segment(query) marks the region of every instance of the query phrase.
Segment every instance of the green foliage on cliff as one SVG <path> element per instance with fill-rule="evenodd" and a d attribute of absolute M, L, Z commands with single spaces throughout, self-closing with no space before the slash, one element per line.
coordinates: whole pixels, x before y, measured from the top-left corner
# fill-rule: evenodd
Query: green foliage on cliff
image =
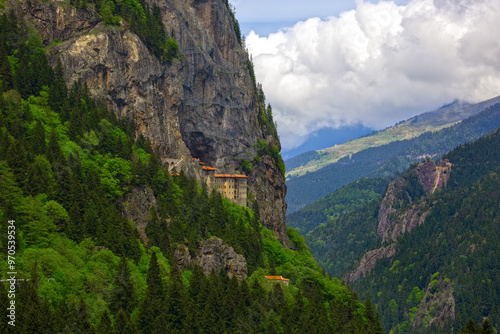
<path fill-rule="evenodd" d="M 15 226 L 15 269 L 18 278 L 30 279 L 16 286 L 16 326 L 8 329 L 13 333 L 145 333 L 161 332 L 198 333 L 251 332 L 292 333 L 315 332 L 366 333 L 377 327 L 377 318 L 372 309 L 363 305 L 357 295 L 339 282 L 324 275 L 298 234 L 290 230 L 289 235 L 297 251 L 284 248 L 271 231 L 262 228 L 257 208 L 250 210 L 225 200 L 216 192 L 210 194 L 193 179 L 181 173 L 174 177 L 161 165 L 158 154 L 147 139 L 142 136 L 136 138 L 133 124 L 117 118 L 107 110 L 105 104 L 92 99 L 87 86 L 77 82 L 68 90 L 62 77 L 60 63 L 54 70 L 49 66 L 43 47 L 13 15 L 0 18 L 0 249 L 7 249 L 8 226 Z M 180 271 L 174 253 L 178 246 L 187 246 L 190 254 L 195 256 L 200 242 L 211 236 L 220 237 L 246 258 L 251 277 L 241 283 L 222 272 L 205 275 L 196 264 Z M 147 245 L 141 242 L 134 223 L 127 221 L 122 211 L 131 189 L 143 189 L 148 187 L 153 190 L 158 209 L 151 209 L 146 231 L 149 241 Z M 263 277 L 273 271 L 290 279 L 290 287 L 270 283 Z M 7 279 L 7 251 L 0 253 L 0 276 Z M 0 304 L 5 310 L 10 301 L 4 284 L 0 284 Z M 5 316 L 0 318 L 1 328 L 7 328 Z M 26 64 L 26 69 L 15 68 L 18 63 Z"/>
<path fill-rule="evenodd" d="M 224 3 L 229 12 L 230 15 L 233 23 L 233 27 L 236 35 L 237 40 L 240 45 L 243 45 L 243 40 L 241 31 L 238 20 L 236 19 L 234 6 L 231 5 L 228 0 L 223 0 Z"/>
<path fill-rule="evenodd" d="M 260 157 L 267 155 L 271 157 L 275 164 L 278 169 L 284 178 L 285 172 L 285 166 L 282 158 L 278 148 L 274 144 L 270 144 L 268 145 L 266 141 L 258 139 L 257 144 L 256 142 L 255 147 L 257 151 L 257 155 Z"/>
<path fill-rule="evenodd" d="M 101 16 L 104 22 L 110 25 L 119 26 L 122 18 L 128 23 L 130 27 L 141 39 L 158 59 L 167 62 L 173 60 L 178 54 L 179 46 L 176 40 L 166 32 L 159 6 L 154 2 L 151 8 L 148 3 L 143 0 L 87 0 L 95 5 L 95 9 Z M 70 0 L 71 4 L 81 7 L 87 7 L 81 1 L 75 0 Z"/>

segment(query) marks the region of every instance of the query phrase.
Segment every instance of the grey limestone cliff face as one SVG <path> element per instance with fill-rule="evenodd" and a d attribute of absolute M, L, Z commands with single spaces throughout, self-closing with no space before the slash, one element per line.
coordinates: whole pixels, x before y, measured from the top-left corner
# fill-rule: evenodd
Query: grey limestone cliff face
<path fill-rule="evenodd" d="M 367 275 L 374 269 L 377 262 L 378 261 L 384 258 L 390 258 L 395 255 L 396 249 L 396 244 L 391 244 L 390 246 L 384 247 L 379 248 L 368 252 L 363 256 L 358 267 L 351 273 L 346 277 L 346 281 L 350 282 L 354 282 L 360 278 Z"/>
<path fill-rule="evenodd" d="M 126 217 L 128 221 L 134 221 L 142 241 L 147 244 L 148 238 L 145 231 L 149 217 L 149 213 L 151 209 L 157 210 L 157 204 L 152 189 L 148 187 L 134 187 L 124 199 L 122 205 Z"/>
<path fill-rule="evenodd" d="M 26 19 L 36 25 L 50 53 L 51 61 L 55 64 L 57 57 L 62 61 L 68 85 L 80 79 L 88 85 L 95 97 L 104 99 L 114 114 L 135 121 L 137 133 L 149 137 L 154 145 L 158 147 L 164 158 L 182 159 L 181 167 L 195 175 L 191 160 L 192 156 L 198 158 L 222 172 L 236 170 L 242 159 L 252 159 L 256 153 L 254 146 L 259 138 L 280 147 L 278 140 L 266 134 L 258 120 L 258 106 L 248 68 L 248 54 L 238 43 L 229 12 L 222 0 L 158 0 L 165 26 L 170 36 L 178 41 L 180 48 L 179 57 L 169 63 L 161 63 L 148 49 L 138 36 L 131 31 L 123 20 L 120 28 L 106 26 L 92 8 L 78 9 L 71 7 L 66 0 L 34 0 L 23 2 L 10 0 L 8 4 Z M 263 225 L 276 233 L 282 245 L 292 247 L 285 230 L 285 198 L 286 188 L 284 179 L 271 159 L 264 158 L 249 175 L 249 191 L 253 193 L 260 205 Z M 57 38 L 61 43 L 51 43 Z"/>
<path fill-rule="evenodd" d="M 239 281 L 247 279 L 247 265 L 246 260 L 243 255 L 236 253 L 233 248 L 225 244 L 222 239 L 212 237 L 204 241 L 199 248 L 197 256 L 193 257 L 189 254 L 189 250 L 185 246 L 181 246 L 175 251 L 174 256 L 177 260 L 177 264 L 182 268 L 186 268 L 190 264 L 198 264 L 207 275 L 213 272 L 217 274 L 223 269 L 229 277 L 235 276 Z"/>

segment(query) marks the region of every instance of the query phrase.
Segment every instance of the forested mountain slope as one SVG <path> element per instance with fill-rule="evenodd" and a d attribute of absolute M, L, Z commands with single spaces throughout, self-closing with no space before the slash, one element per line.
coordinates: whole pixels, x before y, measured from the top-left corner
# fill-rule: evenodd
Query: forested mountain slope
<path fill-rule="evenodd" d="M 300 234 L 305 235 L 318 226 L 328 221 L 342 216 L 361 207 L 370 202 L 380 197 L 386 189 L 387 185 L 391 180 L 391 176 L 382 178 L 364 178 L 351 183 L 341 188 L 319 200 L 299 210 L 287 215 L 287 225 L 297 230 Z"/>
<path fill-rule="evenodd" d="M 383 197 L 375 200 L 359 209 L 321 225 L 307 235 L 306 240 L 314 254 L 329 274 L 344 278 L 364 297 L 369 297 L 373 300 L 377 310 L 382 313 L 385 330 L 392 329 L 394 333 L 450 333 L 463 327 L 469 318 L 480 324 L 485 317 L 498 329 L 500 325 L 498 296 L 500 284 L 499 230 L 500 214 L 498 203 L 500 198 L 500 131 L 496 130 L 493 134 L 458 147 L 445 155 L 437 167 L 431 159 L 414 165 L 399 178 L 390 183 Z"/>
<path fill-rule="evenodd" d="M 350 156 L 341 159 L 315 172 L 298 177 L 292 178 L 287 181 L 288 191 L 286 197 L 287 205 L 287 215 L 302 208 L 306 205 L 331 193 L 341 187 L 363 177 L 376 177 L 389 176 L 402 171 L 409 167 L 412 162 L 421 160 L 424 156 L 438 157 L 459 145 L 476 139 L 500 125 L 500 104 L 497 104 L 453 126 L 434 132 L 429 132 L 412 139 L 393 142 L 383 146 L 366 149 Z"/>
<path fill-rule="evenodd" d="M 136 133 L 148 138 L 158 149 L 161 159 L 178 159 L 179 165 L 191 175 L 196 174 L 191 158 L 197 158 L 224 173 L 233 173 L 237 170 L 245 170 L 251 195 L 257 199 L 264 226 L 276 232 L 281 243 L 290 247 L 285 224 L 285 195 L 284 166 L 280 154 L 280 144 L 272 117 L 271 109 L 267 107 L 264 94 L 255 77 L 252 64 L 242 42 L 239 26 L 227 0 L 189 1 L 167 0 L 46 0 L 23 1 L 7 0 L 4 8 L 13 11 L 36 30 L 47 49 L 50 63 L 53 68 L 59 59 L 63 67 L 63 75 L 69 87 L 78 81 L 86 84 L 97 99 L 105 101 L 110 111 L 116 115 L 134 122 Z"/>
<path fill-rule="evenodd" d="M 77 80 L 67 88 L 63 63 L 59 61 L 52 68 L 47 57 L 48 52 L 37 31 L 10 11 L 0 16 L 0 231 L 0 278 L 0 307 L 5 311 L 15 305 L 14 310 L 0 317 L 0 329 L 7 333 L 303 333 L 307 331 L 341 333 L 382 333 L 379 321 L 370 301 L 362 304 L 356 294 L 338 280 L 327 278 L 307 249 L 302 238 L 292 229 L 288 230 L 287 238 L 295 250 L 287 249 L 277 238 L 277 232 L 263 227 L 258 200 L 251 201 L 252 209 L 241 207 L 225 199 L 217 192 L 208 194 L 205 187 L 182 171 L 173 175 L 162 163 L 162 151 L 148 138 L 136 132 L 140 125 L 111 113 L 105 101 L 94 98 L 88 85 Z M 264 276 L 269 274 L 287 277 L 289 283 L 268 281 Z M 145 2 L 127 1 L 128 5 L 148 11 Z M 145 219 L 144 235 L 139 235 L 137 227 Z M 12 277 L 18 279 L 17 284 L 5 280 Z M 100 14 L 104 14 L 116 15 L 111 9 Z M 72 2 L 63 4 L 75 10 Z M 112 7 L 115 2 L 109 1 L 104 5 Z"/>

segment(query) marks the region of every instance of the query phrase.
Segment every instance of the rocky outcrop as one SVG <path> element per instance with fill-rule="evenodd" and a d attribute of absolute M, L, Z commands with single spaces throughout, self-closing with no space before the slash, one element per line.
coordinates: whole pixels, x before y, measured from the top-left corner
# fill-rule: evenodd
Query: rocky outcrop
<path fill-rule="evenodd" d="M 377 235 L 382 238 L 382 242 L 395 242 L 400 234 L 409 232 L 424 222 L 429 212 L 428 203 L 425 201 L 417 205 L 411 203 L 418 199 L 412 199 L 406 190 L 409 183 L 405 178 L 400 178 L 390 183 L 384 196 L 381 203 L 378 216 L 379 223 L 377 229 Z M 431 194 L 438 189 L 443 189 L 446 185 L 450 175 L 451 165 L 446 159 L 441 161 L 438 167 L 433 160 L 427 159 L 421 163 L 412 171 L 416 176 L 418 181 L 422 186 L 426 194 Z M 402 201 L 408 204 L 404 209 L 400 208 Z"/>
<path fill-rule="evenodd" d="M 359 265 L 346 279 L 349 281 L 355 281 L 361 277 L 367 275 L 375 266 L 377 261 L 383 258 L 391 258 L 395 253 L 395 247 L 398 238 L 401 234 L 408 233 L 418 226 L 424 223 L 426 218 L 430 212 L 430 204 L 426 201 L 415 203 L 420 198 L 412 198 L 408 190 L 410 183 L 409 179 L 402 177 L 393 181 L 389 184 L 386 192 L 381 202 L 378 215 L 377 235 L 382 239 L 382 243 L 390 244 L 390 246 L 379 248 L 366 253 L 362 258 Z M 446 160 L 441 161 L 438 167 L 433 160 L 427 159 L 421 163 L 412 171 L 426 194 L 431 194 L 437 189 L 443 189 L 446 185 L 450 174 L 451 164 Z"/>
<path fill-rule="evenodd" d="M 122 203 L 123 210 L 128 221 L 134 222 L 136 226 L 142 241 L 147 244 L 148 240 L 145 230 L 151 208 L 157 209 L 157 204 L 152 190 L 148 187 L 134 187 L 126 197 Z"/>
<path fill-rule="evenodd" d="M 411 205 L 412 200 L 405 190 L 408 184 L 407 180 L 403 178 L 399 178 L 389 184 L 388 188 L 382 200 L 379 211 L 378 218 L 379 223 L 377 229 L 377 234 L 382 240 L 382 242 L 395 242 L 400 234 L 409 232 L 417 226 L 423 223 L 428 214 L 427 204 L 424 202 L 417 205 Z M 398 210 L 400 203 L 405 198 L 410 204 L 404 211 Z"/>
<path fill-rule="evenodd" d="M 266 133 L 258 120 L 258 106 L 248 68 L 248 54 L 238 43 L 233 27 L 233 22 L 224 2 L 220 0 L 158 0 L 165 26 L 170 35 L 178 41 L 180 48 L 179 58 L 168 63 L 162 63 L 149 52 L 145 44 L 122 21 L 121 28 L 105 26 L 90 5 L 85 9 L 75 9 L 62 0 L 34 0 L 23 2 L 12 0 L 8 3 L 39 29 L 45 44 L 50 46 L 49 50 L 53 64 L 58 57 L 62 62 L 68 84 L 81 80 L 89 86 L 94 96 L 105 100 L 114 114 L 135 121 L 137 132 L 149 137 L 154 145 L 158 147 L 164 158 L 182 159 L 181 168 L 195 175 L 191 157 L 198 158 L 222 172 L 236 170 L 242 159 L 252 160 L 256 153 L 254 146 L 259 138 L 280 147 L 279 141 Z M 284 246 L 291 247 L 285 228 L 285 181 L 272 160 L 265 157 L 254 168 L 249 176 L 249 189 L 260 204 L 263 225 L 276 233 Z M 51 43 L 57 38 L 60 43 Z"/>
<path fill-rule="evenodd" d="M 394 226 L 391 220 L 395 216 L 396 210 L 395 205 L 398 199 L 402 197 L 403 191 L 407 184 L 406 180 L 402 178 L 399 178 L 389 184 L 386 192 L 382 200 L 379 211 L 378 218 L 379 223 L 377 229 L 377 234 L 382 240 L 384 242 L 391 240 L 392 232 Z"/>
<path fill-rule="evenodd" d="M 198 251 L 198 255 L 194 257 L 191 256 L 187 247 L 181 245 L 174 253 L 174 255 L 180 268 L 185 268 L 190 264 L 199 264 L 200 266 L 207 275 L 213 272 L 219 273 L 222 268 L 230 278 L 234 276 L 240 281 L 247 278 L 247 264 L 244 256 L 236 253 L 233 248 L 225 244 L 222 239 L 216 238 L 210 238 L 203 242 Z"/>
<path fill-rule="evenodd" d="M 419 333 L 423 332 L 425 328 L 432 326 L 433 324 L 440 328 L 444 328 L 445 324 L 450 323 L 452 328 L 455 320 L 455 299 L 453 293 L 451 280 L 438 279 L 440 280 L 435 279 L 430 282 L 426 290 L 426 292 L 421 302 L 419 303 L 417 312 L 414 316 L 413 327 L 411 331 L 413 333 Z"/>
<path fill-rule="evenodd" d="M 362 258 L 359 265 L 346 279 L 347 282 L 354 282 L 360 278 L 365 276 L 371 272 L 375 267 L 377 261 L 385 258 L 389 258 L 393 257 L 396 251 L 396 247 L 394 243 L 387 247 L 382 247 L 371 251 L 366 253 Z"/>
<path fill-rule="evenodd" d="M 426 193 L 432 194 L 437 189 L 441 190 L 446 186 L 450 173 L 451 165 L 448 160 L 441 160 L 439 166 L 436 166 L 435 162 L 430 159 L 426 159 L 425 161 L 419 164 L 415 170 L 415 172 Z"/>
<path fill-rule="evenodd" d="M 416 227 L 424 223 L 426 218 L 429 213 L 429 209 L 426 202 L 417 205 L 413 205 L 397 215 L 391 213 L 391 208 L 381 208 L 379 212 L 379 223 L 377 231 L 383 242 L 393 242 L 397 241 L 398 236 L 404 233 L 409 233 Z"/>

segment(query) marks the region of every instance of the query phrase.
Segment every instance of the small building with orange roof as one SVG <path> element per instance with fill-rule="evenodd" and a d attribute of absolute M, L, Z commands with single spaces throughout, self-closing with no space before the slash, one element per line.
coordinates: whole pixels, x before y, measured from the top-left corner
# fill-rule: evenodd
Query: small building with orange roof
<path fill-rule="evenodd" d="M 289 285 L 290 280 L 281 276 L 265 276 L 268 281 L 273 282 L 278 282 L 283 284 L 287 286 Z"/>

